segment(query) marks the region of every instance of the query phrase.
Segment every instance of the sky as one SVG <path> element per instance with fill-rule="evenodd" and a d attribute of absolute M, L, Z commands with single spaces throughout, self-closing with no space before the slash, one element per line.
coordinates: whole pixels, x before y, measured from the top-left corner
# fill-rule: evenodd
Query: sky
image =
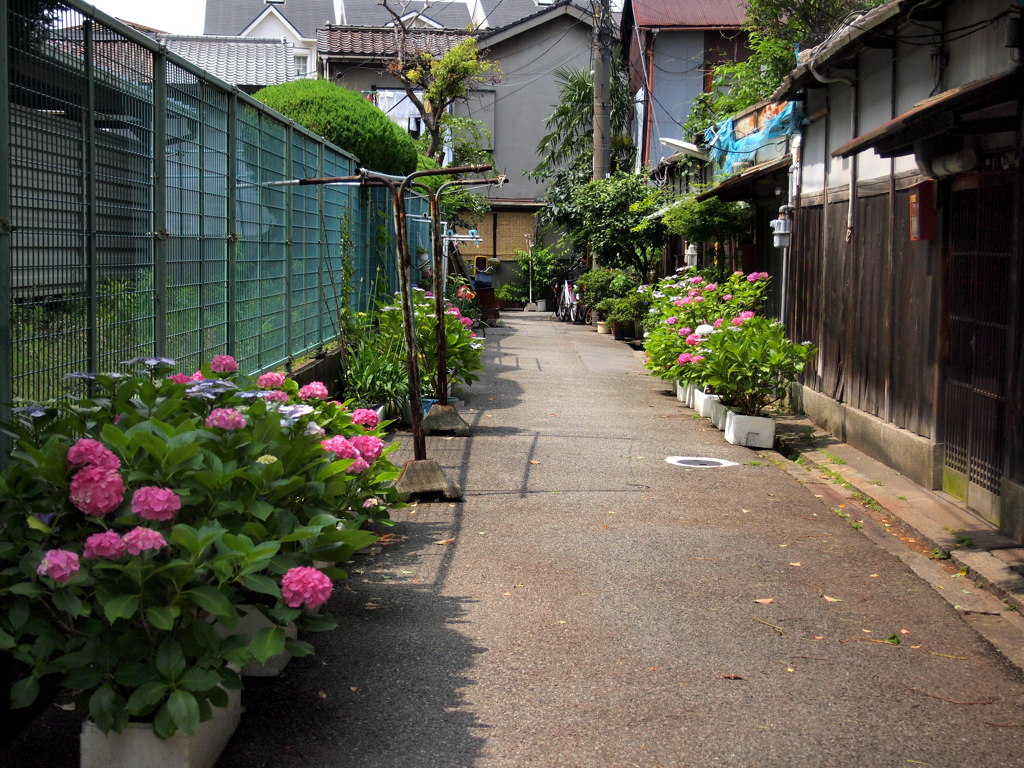
<path fill-rule="evenodd" d="M 111 16 L 171 33 L 197 35 L 203 32 L 205 8 L 206 0 L 139 0 L 89 0 L 95 7 Z M 210 0 L 214 2 L 222 2 L 225 0 Z"/>

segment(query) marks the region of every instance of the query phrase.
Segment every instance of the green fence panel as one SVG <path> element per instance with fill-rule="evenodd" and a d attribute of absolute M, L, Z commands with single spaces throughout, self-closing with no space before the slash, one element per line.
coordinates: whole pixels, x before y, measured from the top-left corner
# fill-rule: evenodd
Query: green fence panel
<path fill-rule="evenodd" d="M 182 371 L 192 372 L 215 354 L 231 353 L 248 373 L 291 364 L 294 359 L 336 339 L 347 314 L 370 309 L 378 298 L 390 296 L 397 286 L 393 214 L 387 189 L 296 184 L 300 178 L 354 175 L 359 165 L 351 156 L 164 49 L 148 37 L 75 0 L 20 14 L 0 0 L 0 11 L 9 23 L 0 38 L 1 65 L 11 96 L 0 112 L 2 183 L 0 187 L 0 375 L 0 409 L 9 401 L 51 399 L 83 385 L 63 378 L 67 372 L 119 370 L 133 357 L 158 355 L 176 358 Z M 424 199 L 408 200 L 409 239 L 416 259 L 429 252 L 430 235 Z"/>

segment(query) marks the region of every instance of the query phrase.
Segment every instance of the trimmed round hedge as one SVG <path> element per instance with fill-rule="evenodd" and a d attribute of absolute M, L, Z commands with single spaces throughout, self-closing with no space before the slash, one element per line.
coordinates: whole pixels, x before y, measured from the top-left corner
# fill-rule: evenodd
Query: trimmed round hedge
<path fill-rule="evenodd" d="M 264 88 L 254 94 L 255 98 L 306 128 L 353 154 L 369 169 L 396 175 L 407 175 L 416 169 L 417 153 L 414 141 L 410 134 L 387 117 L 379 108 L 372 104 L 359 93 L 336 85 L 327 80 L 299 80 Z"/>

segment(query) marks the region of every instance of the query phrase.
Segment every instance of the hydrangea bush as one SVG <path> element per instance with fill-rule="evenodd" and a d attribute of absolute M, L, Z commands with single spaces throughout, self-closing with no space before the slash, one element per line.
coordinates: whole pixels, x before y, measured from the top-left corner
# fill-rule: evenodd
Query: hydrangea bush
<path fill-rule="evenodd" d="M 320 607 L 331 593 L 331 579 L 346 576 L 336 565 L 377 539 L 360 527 L 367 521 L 385 522 L 396 495 L 391 484 L 396 475 L 374 411 L 349 413 L 343 405 L 325 400 L 326 389 L 299 385 L 282 374 L 265 374 L 255 379 L 237 375 L 237 363 L 225 354 L 196 374 L 173 374 L 172 361 L 157 358 L 138 360 L 147 370 L 137 375 L 70 374 L 70 378 L 88 380 L 92 396 L 18 409 L 6 428 L 16 446 L 0 478 L 0 651 L 10 654 L 29 671 L 12 689 L 12 706 L 28 706 L 37 696 L 41 679 L 56 675 L 103 731 L 120 730 L 131 720 L 150 721 L 157 735 L 167 738 L 179 729 L 190 733 L 228 699 L 225 689 L 240 687 L 237 669 L 254 659 L 261 662 L 286 649 L 297 656 L 313 652 L 308 643 L 286 639 L 285 627 L 293 623 L 308 631 L 334 628 L 333 617 L 304 610 Z M 253 637 L 232 634 L 242 605 L 257 607 L 272 623 Z"/>
<path fill-rule="evenodd" d="M 452 384 L 471 384 L 480 379 L 475 373 L 482 369 L 482 355 L 483 343 L 473 331 L 474 320 L 464 315 L 458 306 L 446 300 L 445 305 L 444 331 L 446 335 L 448 380 Z M 416 340 L 421 382 L 427 394 L 432 393 L 437 374 L 437 340 L 438 324 L 434 296 L 430 291 L 416 288 L 411 291 L 415 320 Z M 385 345 L 400 345 L 401 350 L 405 349 L 403 321 L 400 297 L 396 295 L 394 303 L 384 305 L 378 308 L 379 332 Z"/>
<path fill-rule="evenodd" d="M 651 307 L 645 325 L 645 365 L 652 374 L 669 381 L 677 380 L 687 384 L 703 384 L 703 366 L 706 356 L 698 345 L 716 329 L 739 325 L 755 315 L 763 303 L 769 282 L 769 274 L 761 272 L 747 273 L 735 272 L 720 280 L 714 274 L 690 268 L 665 278 L 653 285 L 641 286 L 638 290 L 649 297 Z"/>

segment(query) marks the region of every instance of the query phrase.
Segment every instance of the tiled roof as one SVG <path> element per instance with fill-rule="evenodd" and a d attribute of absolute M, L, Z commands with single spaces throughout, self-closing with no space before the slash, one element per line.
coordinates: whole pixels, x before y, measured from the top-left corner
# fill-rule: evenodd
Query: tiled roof
<path fill-rule="evenodd" d="M 267 40 L 206 36 L 202 37 L 158 35 L 157 40 L 165 44 L 167 49 L 230 84 L 256 86 L 274 85 L 295 79 L 294 68 L 294 47 L 292 43 L 280 40 Z"/>
<path fill-rule="evenodd" d="M 637 27 L 737 27 L 743 24 L 746 3 L 742 0 L 630 0 Z"/>
<path fill-rule="evenodd" d="M 394 29 L 375 27 L 335 27 L 317 29 L 317 51 L 321 55 L 350 56 L 368 58 L 391 58 L 397 53 L 397 36 Z M 443 55 L 460 42 L 470 36 L 467 32 L 456 30 L 441 30 L 415 29 L 410 31 L 406 41 L 406 52 L 412 54 L 420 53 L 425 51 L 435 56 Z"/>
<path fill-rule="evenodd" d="M 310 39 L 315 37 L 316 28 L 336 22 L 333 0 L 283 0 L 283 2 L 267 2 L 267 0 L 207 0 L 204 31 L 208 35 L 238 35 L 270 7 L 275 9 L 305 38 Z"/>

